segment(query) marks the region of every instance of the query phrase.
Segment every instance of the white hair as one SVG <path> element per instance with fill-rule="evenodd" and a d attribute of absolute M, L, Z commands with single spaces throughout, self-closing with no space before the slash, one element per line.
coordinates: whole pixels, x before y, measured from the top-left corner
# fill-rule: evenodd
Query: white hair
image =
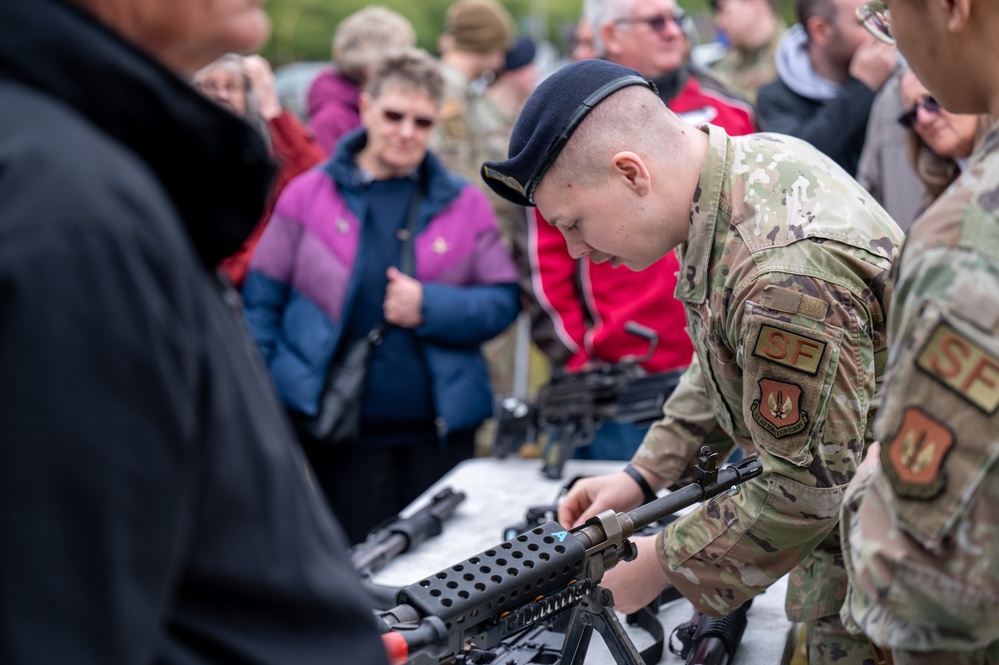
<path fill-rule="evenodd" d="M 584 20 L 590 25 L 593 32 L 593 45 L 598 57 L 605 57 L 606 51 L 600 34 L 603 26 L 616 20 L 629 17 L 633 9 L 635 0 L 584 0 L 583 11 Z"/>

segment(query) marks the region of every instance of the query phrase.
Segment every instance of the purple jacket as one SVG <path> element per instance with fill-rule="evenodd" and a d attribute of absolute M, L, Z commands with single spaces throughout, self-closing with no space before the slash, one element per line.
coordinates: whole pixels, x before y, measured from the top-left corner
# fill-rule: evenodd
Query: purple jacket
<path fill-rule="evenodd" d="M 307 103 L 310 127 L 317 142 L 328 156 L 334 154 L 336 145 L 340 138 L 361 126 L 358 103 L 360 91 L 354 84 L 334 69 L 321 71 L 313 81 L 308 91 Z"/>
<path fill-rule="evenodd" d="M 283 192 L 253 257 L 244 290 L 244 308 L 250 331 L 260 348 L 281 397 L 290 408 L 308 414 L 315 414 L 329 364 L 338 347 L 357 283 L 354 272 L 367 206 L 365 188 L 358 180 L 352 157 L 367 141 L 363 130 L 345 138 L 333 160 L 294 179 Z M 515 318 L 519 308 L 516 268 L 504 245 L 489 202 L 481 191 L 444 169 L 430 153 L 424 161 L 426 189 L 419 213 L 414 247 L 415 277 L 423 283 L 423 324 L 412 332 L 419 338 L 434 385 L 434 402 L 441 432 L 476 426 L 491 414 L 492 398 L 487 369 L 478 346 L 503 331 Z"/>

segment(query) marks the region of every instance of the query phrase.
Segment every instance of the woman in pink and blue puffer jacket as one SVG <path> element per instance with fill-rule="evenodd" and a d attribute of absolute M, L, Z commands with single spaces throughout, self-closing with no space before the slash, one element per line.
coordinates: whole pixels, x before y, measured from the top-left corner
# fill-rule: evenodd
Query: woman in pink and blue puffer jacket
<path fill-rule="evenodd" d="M 426 150 L 444 87 L 435 61 L 424 52 L 412 48 L 387 58 L 374 73 L 360 101 L 365 128 L 343 138 L 332 160 L 296 178 L 286 188 L 252 259 L 243 294 L 246 319 L 284 403 L 293 414 L 315 415 L 331 361 L 340 348 L 385 322 L 392 323 L 370 361 L 360 441 L 333 448 L 299 434 L 319 481 L 352 542 L 360 541 L 374 525 L 404 508 L 458 462 L 473 455 L 475 430 L 492 412 L 492 394 L 480 345 L 505 329 L 520 310 L 515 266 L 502 241 L 490 204 L 482 192 L 448 171 Z M 398 270 L 411 204 L 418 189 L 422 192 L 415 220 L 413 277 Z"/>

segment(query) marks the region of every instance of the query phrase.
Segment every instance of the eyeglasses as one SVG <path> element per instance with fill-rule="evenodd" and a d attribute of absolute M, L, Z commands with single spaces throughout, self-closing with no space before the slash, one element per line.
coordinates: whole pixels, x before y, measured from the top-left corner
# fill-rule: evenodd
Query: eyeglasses
<path fill-rule="evenodd" d="M 892 45 L 896 43 L 891 31 L 890 10 L 882 0 L 874 0 L 864 4 L 857 8 L 856 15 L 859 22 L 874 38 L 886 44 Z"/>
<path fill-rule="evenodd" d="M 686 18 L 686 13 L 678 9 L 671 14 L 661 14 L 649 17 L 628 17 L 615 20 L 615 23 L 646 23 L 654 33 L 661 33 L 669 23 L 674 23 L 682 29 L 683 27 L 683 22 Z"/>
<path fill-rule="evenodd" d="M 386 109 L 383 112 L 383 117 L 388 121 L 394 124 L 402 122 L 408 117 L 412 117 L 414 124 L 421 129 L 430 129 L 435 123 L 435 119 L 427 117 L 407 114 L 392 110 Z"/>
<path fill-rule="evenodd" d="M 898 123 L 907 129 L 912 129 L 918 124 L 918 112 L 921 107 L 928 113 L 933 114 L 938 114 L 941 110 L 941 105 L 932 97 L 928 96 L 919 102 L 910 110 L 904 113 L 897 119 Z"/>
<path fill-rule="evenodd" d="M 240 82 L 233 81 L 220 85 L 208 82 L 198 83 L 194 86 L 203 94 L 210 97 L 217 96 L 224 93 L 228 96 L 233 96 L 246 92 L 246 85 Z"/>

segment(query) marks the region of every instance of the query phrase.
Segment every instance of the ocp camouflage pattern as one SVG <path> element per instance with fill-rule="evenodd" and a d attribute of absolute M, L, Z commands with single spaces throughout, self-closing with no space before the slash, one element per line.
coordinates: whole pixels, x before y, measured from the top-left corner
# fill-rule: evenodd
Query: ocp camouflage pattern
<path fill-rule="evenodd" d="M 898 266 L 896 303 L 890 320 L 890 367 L 885 386 L 885 402 L 876 427 L 882 453 L 876 463 L 865 465 L 844 502 L 842 525 L 851 587 L 842 611 L 843 624 L 865 632 L 876 644 L 893 649 L 896 663 L 999 663 L 999 379 L 999 130 L 993 128 L 976 150 L 963 174 L 912 227 Z"/>
<path fill-rule="evenodd" d="M 696 347 L 696 362 L 664 408 L 664 419 L 653 426 L 633 462 L 673 482 L 700 445 L 726 435 L 748 452 L 760 455 L 764 475 L 704 504 L 666 529 L 659 539 L 660 560 L 673 583 L 701 610 L 716 615 L 727 613 L 790 572 L 787 605 L 789 618 L 800 622 L 838 613 L 847 586 L 837 528 L 842 495 L 873 436 L 874 396 L 886 349 L 887 312 L 893 294 L 889 272 L 903 233 L 872 198 L 840 168 L 808 144 L 786 136 L 764 134 L 734 138 L 709 125 L 710 148 L 691 209 L 689 241 L 680 248 L 681 270 L 676 296 L 686 303 L 689 331 Z"/>

